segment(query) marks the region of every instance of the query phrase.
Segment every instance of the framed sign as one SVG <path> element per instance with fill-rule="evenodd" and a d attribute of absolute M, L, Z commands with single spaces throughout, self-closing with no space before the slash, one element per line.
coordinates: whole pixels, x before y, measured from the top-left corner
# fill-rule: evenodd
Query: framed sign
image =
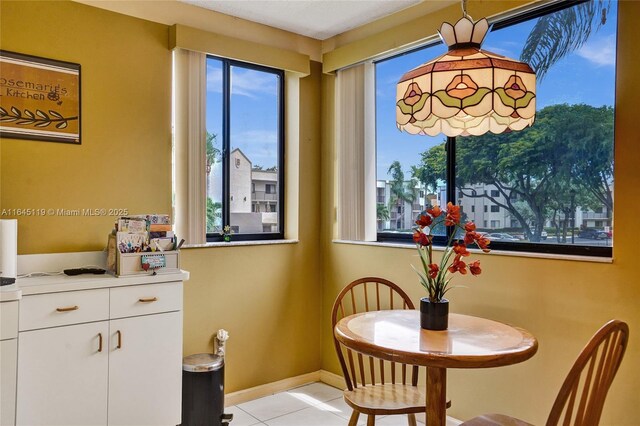
<path fill-rule="evenodd" d="M 0 136 L 5 137 L 80 144 L 80 105 L 80 65 L 0 50 Z"/>

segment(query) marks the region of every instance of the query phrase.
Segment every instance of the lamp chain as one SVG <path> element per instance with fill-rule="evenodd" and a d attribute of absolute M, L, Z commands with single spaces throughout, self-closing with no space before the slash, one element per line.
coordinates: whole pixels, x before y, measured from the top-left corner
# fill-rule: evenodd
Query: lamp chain
<path fill-rule="evenodd" d="M 467 0 L 461 0 L 461 5 L 463 13 L 463 17 L 466 18 L 468 18 L 467 9 Z"/>

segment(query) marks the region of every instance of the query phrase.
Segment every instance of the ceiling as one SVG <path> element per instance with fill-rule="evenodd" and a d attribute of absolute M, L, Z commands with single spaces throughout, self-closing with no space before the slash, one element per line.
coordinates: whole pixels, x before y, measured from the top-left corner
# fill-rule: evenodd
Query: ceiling
<path fill-rule="evenodd" d="M 420 3 L 425 0 L 179 0 L 180 2 L 208 9 L 228 15 L 252 21 L 320 40 L 324 40 L 367 23 Z"/>

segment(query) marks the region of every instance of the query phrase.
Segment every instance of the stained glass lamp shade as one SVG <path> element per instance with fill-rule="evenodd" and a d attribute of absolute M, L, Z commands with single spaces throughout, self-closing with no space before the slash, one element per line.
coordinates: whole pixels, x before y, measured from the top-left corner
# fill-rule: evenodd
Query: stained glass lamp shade
<path fill-rule="evenodd" d="M 444 22 L 439 32 L 441 38 L 449 47 L 448 52 L 404 74 L 397 85 L 396 121 L 398 128 L 412 134 L 435 136 L 441 133 L 451 137 L 483 134 L 487 132 L 498 133 L 523 129 L 533 124 L 535 117 L 535 73 L 528 64 L 480 49 L 489 28 L 487 20 L 483 19 L 475 23 L 465 16 L 454 25 Z"/>

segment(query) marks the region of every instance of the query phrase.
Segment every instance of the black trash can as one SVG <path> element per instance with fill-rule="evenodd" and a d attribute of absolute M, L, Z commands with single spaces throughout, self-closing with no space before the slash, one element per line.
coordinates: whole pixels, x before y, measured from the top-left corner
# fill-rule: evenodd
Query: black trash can
<path fill-rule="evenodd" d="M 226 425 L 232 420 L 233 414 L 224 414 L 224 357 L 216 354 L 205 353 L 187 356 L 183 359 L 182 408 L 182 426 L 221 426 Z"/>

